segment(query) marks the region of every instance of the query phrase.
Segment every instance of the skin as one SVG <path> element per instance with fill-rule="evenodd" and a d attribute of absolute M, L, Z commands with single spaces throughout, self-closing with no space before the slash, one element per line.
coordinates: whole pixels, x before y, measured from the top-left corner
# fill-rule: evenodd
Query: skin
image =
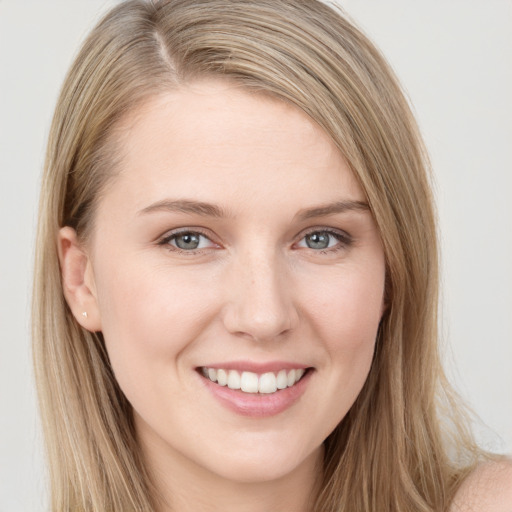
<path fill-rule="evenodd" d="M 450 509 L 450 512 L 512 512 L 512 460 L 504 458 L 500 460 L 490 461 L 479 466 L 463 483 L 460 488 Z"/>
<path fill-rule="evenodd" d="M 251 95 L 226 82 L 203 81 L 153 98 L 125 118 L 121 140 L 122 160 L 120 171 L 99 199 L 92 236 L 84 247 L 69 226 L 60 231 L 59 246 L 66 298 L 77 320 L 90 331 L 102 331 L 117 381 L 133 406 L 139 443 L 163 499 L 161 510 L 256 511 L 308 510 L 308 499 L 314 494 L 323 454 L 322 443 L 349 410 L 366 380 L 372 359 L 376 334 L 383 310 L 385 263 L 379 234 L 369 210 L 363 206 L 366 198 L 344 159 L 327 135 L 299 109 L 261 95 Z M 241 360 L 255 362 L 288 361 L 312 368 L 303 396 L 283 412 L 266 418 L 246 417 L 226 408 L 207 391 L 197 369 L 216 362 Z M 157 206 L 163 201 L 185 200 L 212 204 L 222 211 L 219 217 L 208 211 L 177 211 Z M 202 232 L 198 250 L 179 250 L 173 230 Z M 306 218 L 304 210 L 346 201 L 361 206 L 338 212 L 316 210 Z M 311 233 L 324 233 L 331 229 L 327 250 L 308 246 Z"/>

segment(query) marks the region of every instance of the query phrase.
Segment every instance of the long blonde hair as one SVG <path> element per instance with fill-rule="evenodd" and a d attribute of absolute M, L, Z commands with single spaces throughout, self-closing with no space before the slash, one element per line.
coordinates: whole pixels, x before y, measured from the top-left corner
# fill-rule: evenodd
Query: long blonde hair
<path fill-rule="evenodd" d="M 410 109 L 391 69 L 370 41 L 337 11 L 316 0 L 129 0 L 112 9 L 88 36 L 64 83 L 51 128 L 41 194 L 33 303 L 33 341 L 37 384 L 49 463 L 53 511 L 150 511 L 155 509 L 155 492 L 136 443 L 131 407 L 115 382 L 100 333 L 90 333 L 78 325 L 63 297 L 56 242 L 59 228 L 69 224 L 84 240 L 94 225 L 94 209 L 108 180 L 115 176 L 117 159 L 116 128 L 123 117 L 148 97 L 208 76 L 227 78 L 254 92 L 272 95 L 303 110 L 329 134 L 350 165 L 365 192 L 381 234 L 387 263 L 386 310 L 380 326 L 372 368 L 366 383 L 355 404 L 327 440 L 322 488 L 316 499 L 315 511 L 444 511 L 478 455 L 441 368 L 437 342 L 438 261 L 435 222 L 426 154 Z"/>

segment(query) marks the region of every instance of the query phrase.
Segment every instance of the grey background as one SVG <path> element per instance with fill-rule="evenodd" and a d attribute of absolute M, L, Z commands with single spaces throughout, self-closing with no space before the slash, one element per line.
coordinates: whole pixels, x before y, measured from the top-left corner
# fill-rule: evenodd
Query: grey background
<path fill-rule="evenodd" d="M 367 32 L 388 58 L 408 92 L 430 151 L 435 172 L 443 252 L 443 297 L 441 326 L 448 371 L 460 391 L 481 418 L 476 428 L 480 442 L 490 450 L 512 452 L 512 96 L 512 2 L 508 0 L 432 0 L 423 3 L 406 0 L 348 0 L 341 3 L 352 18 Z M 44 469 L 31 366 L 29 332 L 29 306 L 38 185 L 52 112 L 62 80 L 79 44 L 96 19 L 114 1 L 96 0 L 52 0 L 40 1 L 0 0 L 0 411 L 0 512 L 44 511 Z"/>

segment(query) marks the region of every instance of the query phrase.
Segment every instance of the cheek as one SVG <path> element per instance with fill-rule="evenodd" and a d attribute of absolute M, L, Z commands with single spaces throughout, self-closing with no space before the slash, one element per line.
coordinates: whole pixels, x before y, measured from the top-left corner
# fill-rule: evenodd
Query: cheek
<path fill-rule="evenodd" d="M 368 345 L 373 346 L 383 309 L 384 281 L 384 265 L 375 265 L 374 268 L 349 269 L 343 268 L 332 274 L 326 279 L 318 281 L 324 283 L 313 293 L 309 292 L 308 315 L 311 323 L 320 334 L 325 343 L 329 345 L 331 352 L 356 352 Z"/>
<path fill-rule="evenodd" d="M 357 397 L 365 382 L 372 363 L 376 338 L 382 313 L 384 282 L 384 269 L 377 265 L 375 271 L 341 272 L 324 281 L 324 286 L 314 294 L 310 294 L 308 313 L 309 322 L 313 329 L 312 335 L 325 355 L 324 368 L 327 368 L 329 377 L 326 390 L 321 399 L 332 413 L 335 425 L 344 416 Z"/>
<path fill-rule="evenodd" d="M 113 369 L 122 388 L 137 386 L 142 382 L 152 382 L 147 377 L 156 375 L 155 371 L 158 367 L 169 370 L 175 366 L 177 356 L 195 340 L 214 315 L 212 307 L 216 302 L 208 295 L 212 293 L 200 283 L 191 281 L 190 276 L 167 268 L 154 268 L 147 270 L 141 265 L 120 262 L 120 264 L 101 269 L 97 282 L 98 300 L 102 322 L 102 331 Z"/>

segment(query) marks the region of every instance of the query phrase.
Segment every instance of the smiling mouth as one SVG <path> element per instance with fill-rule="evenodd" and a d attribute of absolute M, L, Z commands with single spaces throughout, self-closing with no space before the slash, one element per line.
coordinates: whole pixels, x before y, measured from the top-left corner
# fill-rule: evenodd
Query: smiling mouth
<path fill-rule="evenodd" d="M 268 372 L 260 374 L 248 371 L 244 371 L 240 372 L 232 369 L 219 369 L 215 368 L 201 367 L 200 371 L 204 377 L 220 386 L 226 386 L 233 390 L 238 390 L 244 393 L 253 394 L 272 394 L 287 388 L 292 387 L 303 378 L 303 376 L 310 370 L 302 368 L 288 370 L 284 369 L 277 372 Z"/>

